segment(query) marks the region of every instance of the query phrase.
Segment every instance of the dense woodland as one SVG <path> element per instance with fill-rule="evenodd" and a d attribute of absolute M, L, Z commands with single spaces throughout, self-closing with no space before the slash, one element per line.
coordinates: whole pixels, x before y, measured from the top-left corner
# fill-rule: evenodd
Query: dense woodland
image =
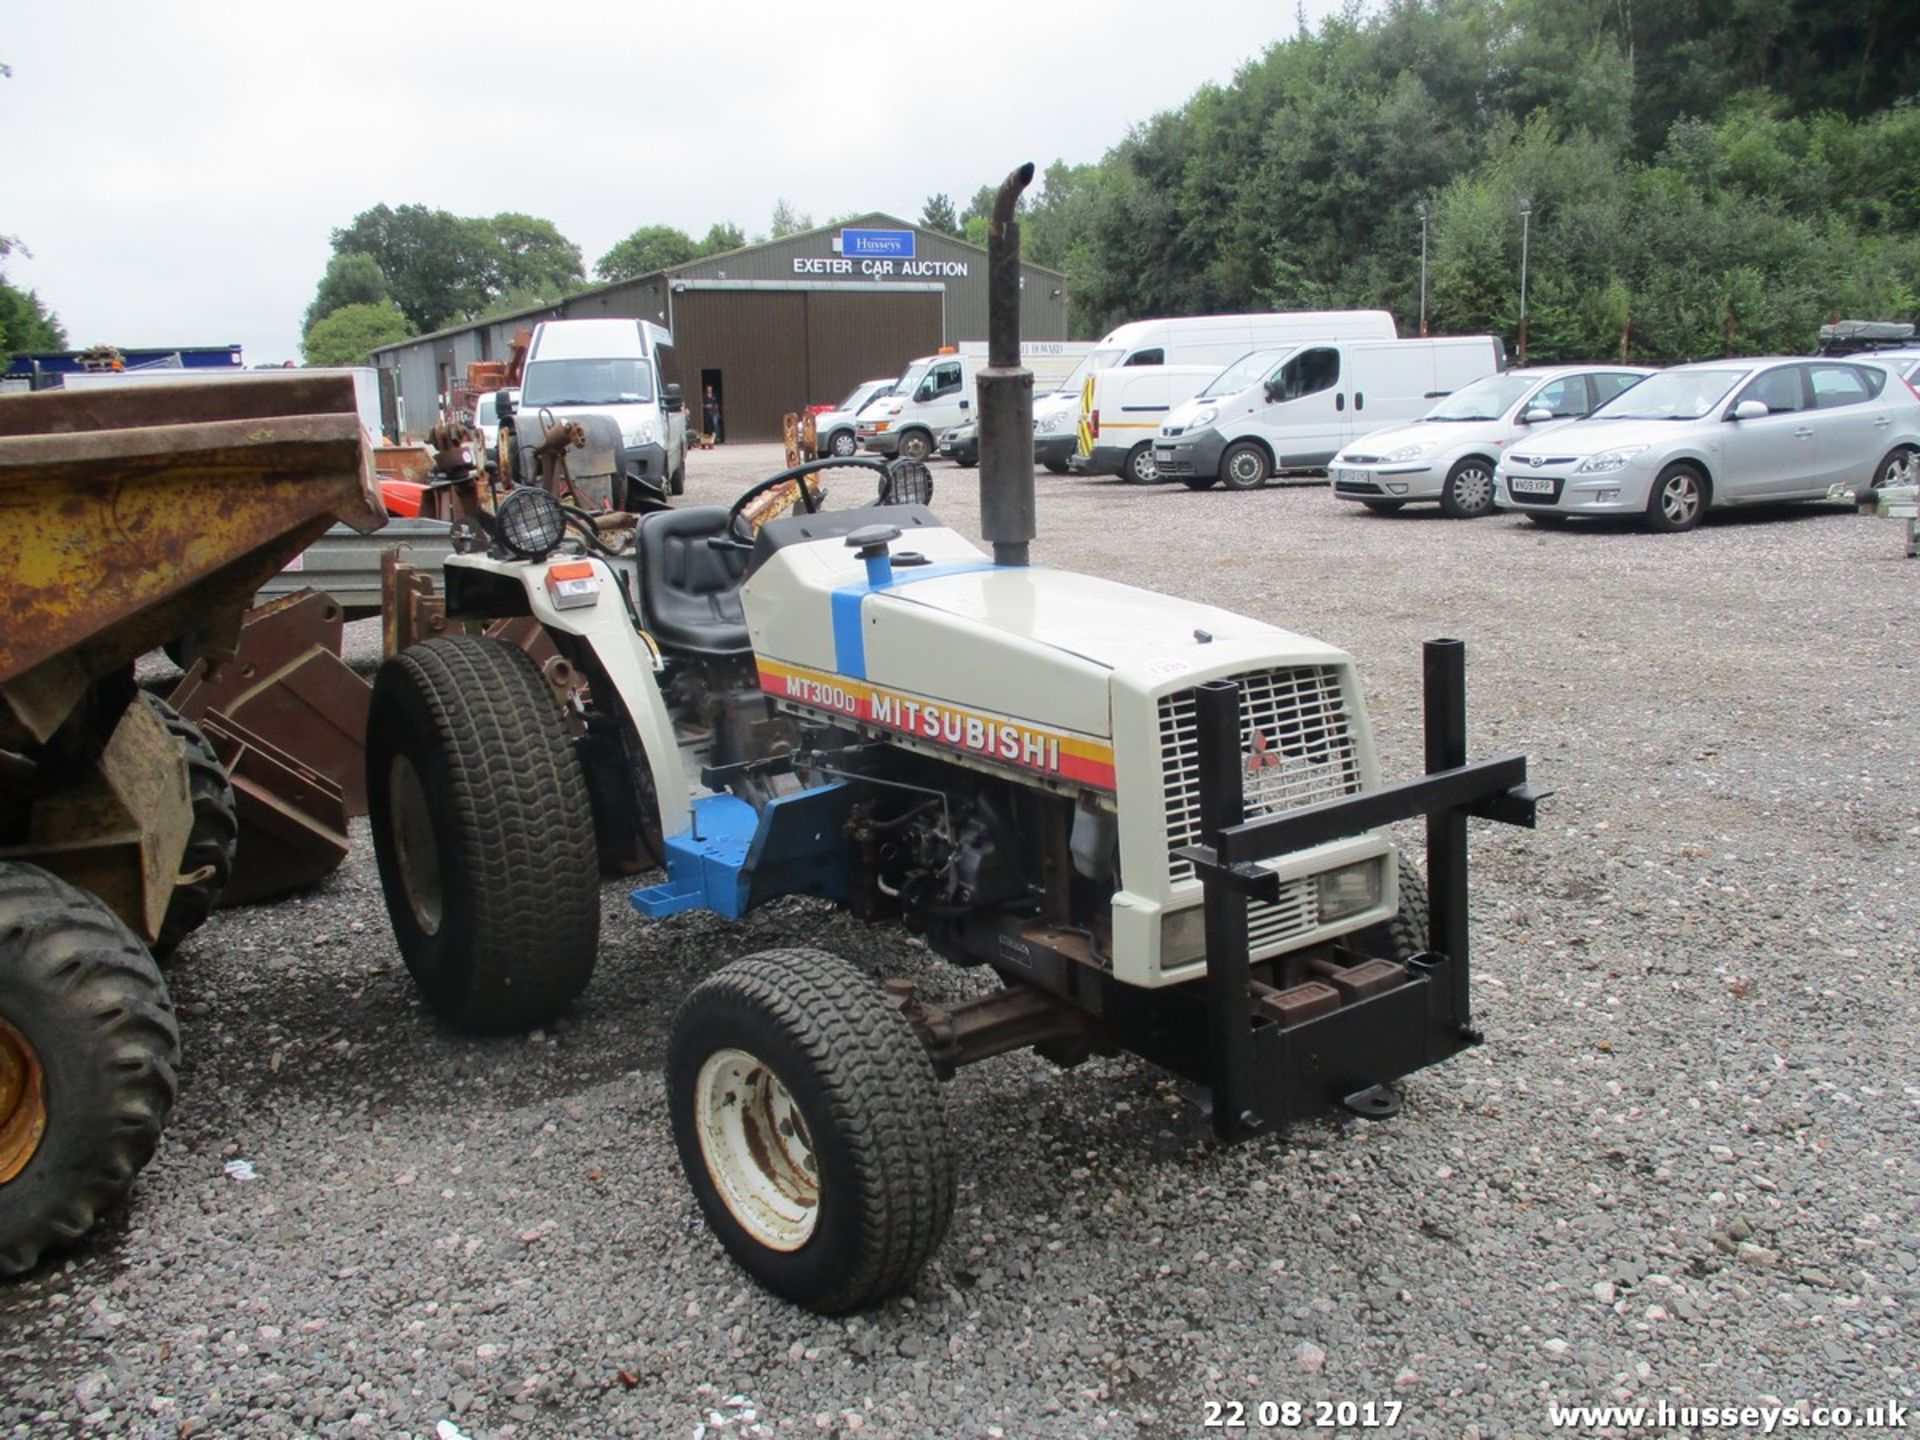
<path fill-rule="evenodd" d="M 1075 335 L 1093 337 L 1121 319 L 1248 309 L 1387 306 L 1412 334 L 1418 324 L 1422 203 L 1429 209 L 1428 319 L 1433 332 L 1517 335 L 1523 204 L 1529 204 L 1528 307 L 1531 359 L 1624 355 L 1653 361 L 1809 349 L 1822 322 L 1836 316 L 1915 319 L 1920 305 L 1920 10 L 1917 0 L 1398 0 L 1380 8 L 1361 7 L 1276 45 L 1234 78 L 1141 125 L 1096 164 L 1050 167 L 1023 226 L 1030 256 L 1068 271 Z"/>

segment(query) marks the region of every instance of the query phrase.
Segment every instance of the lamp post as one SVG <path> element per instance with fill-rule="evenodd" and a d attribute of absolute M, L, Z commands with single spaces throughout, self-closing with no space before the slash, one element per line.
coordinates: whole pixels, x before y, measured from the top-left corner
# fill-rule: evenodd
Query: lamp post
<path fill-rule="evenodd" d="M 1526 306 L 1529 238 L 1531 207 L 1531 200 L 1522 200 L 1519 213 L 1523 223 L 1518 343 L 1518 361 L 1521 366 L 1526 365 L 1528 335 Z"/>
<path fill-rule="evenodd" d="M 1428 335 L 1427 312 L 1429 206 L 1424 200 L 1416 203 L 1421 227 L 1420 282 L 1420 315 L 1419 334 L 1423 339 Z"/>

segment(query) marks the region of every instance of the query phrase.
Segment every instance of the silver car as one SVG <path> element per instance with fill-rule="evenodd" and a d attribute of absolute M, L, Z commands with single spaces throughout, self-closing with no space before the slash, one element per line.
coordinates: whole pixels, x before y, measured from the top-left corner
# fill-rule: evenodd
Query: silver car
<path fill-rule="evenodd" d="M 1736 358 L 1679 366 L 1646 379 L 1582 419 L 1541 429 L 1510 449 L 1495 468 L 1495 504 L 1544 524 L 1560 524 L 1569 516 L 1641 516 L 1653 531 L 1691 530 L 1711 506 L 1825 498 L 1831 485 L 1881 484 L 1911 475 L 1920 445 L 1920 395 L 1886 363 L 1866 358 Z"/>

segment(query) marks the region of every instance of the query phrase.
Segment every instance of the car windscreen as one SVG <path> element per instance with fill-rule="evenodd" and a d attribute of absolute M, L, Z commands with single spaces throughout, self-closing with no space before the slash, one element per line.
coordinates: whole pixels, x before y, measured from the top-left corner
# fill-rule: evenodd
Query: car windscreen
<path fill-rule="evenodd" d="M 1698 419 L 1712 411 L 1749 372 L 1741 369 L 1669 371 L 1646 378 L 1594 410 L 1588 419 L 1648 419 L 1677 420 Z"/>
<path fill-rule="evenodd" d="M 1092 363 L 1094 355 L 1090 354 L 1081 359 L 1067 376 L 1051 389 L 1049 393 L 1062 394 L 1078 394 L 1083 387 L 1087 375 L 1095 368 Z"/>
<path fill-rule="evenodd" d="M 496 424 L 496 392 L 489 392 L 478 397 L 475 406 L 475 423 L 480 426 L 491 428 Z"/>
<path fill-rule="evenodd" d="M 856 411 L 886 388 L 886 385 L 875 385 L 870 382 L 862 382 L 849 392 L 839 404 L 833 407 L 837 411 Z"/>
<path fill-rule="evenodd" d="M 1237 394 L 1251 387 L 1272 372 L 1296 347 L 1254 351 L 1244 356 L 1225 369 L 1199 393 L 1199 398 L 1219 398 Z"/>
<path fill-rule="evenodd" d="M 1501 374 L 1485 377 L 1443 399 L 1432 408 L 1423 419 L 1432 422 L 1496 421 L 1538 382 L 1538 377 Z"/>
<path fill-rule="evenodd" d="M 920 362 L 911 365 L 893 385 L 892 394 L 902 396 L 910 395 L 923 377 L 928 373 L 931 367 L 931 362 Z"/>
<path fill-rule="evenodd" d="M 652 365 L 647 360 L 628 358 L 542 360 L 527 365 L 523 379 L 521 405 L 526 409 L 562 405 L 612 405 L 651 402 L 654 398 Z"/>
<path fill-rule="evenodd" d="M 1082 363 L 1085 371 L 1096 371 L 1117 367 L 1127 353 L 1125 347 L 1110 347 L 1091 352 Z"/>

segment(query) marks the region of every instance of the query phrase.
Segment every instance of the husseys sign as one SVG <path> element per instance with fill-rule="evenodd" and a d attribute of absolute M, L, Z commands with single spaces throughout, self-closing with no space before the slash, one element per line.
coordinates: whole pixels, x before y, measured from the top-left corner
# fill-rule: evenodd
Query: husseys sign
<path fill-rule="evenodd" d="M 871 684 L 864 680 L 788 666 L 764 659 L 758 662 L 762 690 L 772 696 L 833 713 L 873 727 L 1041 776 L 1112 792 L 1116 789 L 1112 746 L 1083 736 L 987 712 L 982 712 Z"/>

